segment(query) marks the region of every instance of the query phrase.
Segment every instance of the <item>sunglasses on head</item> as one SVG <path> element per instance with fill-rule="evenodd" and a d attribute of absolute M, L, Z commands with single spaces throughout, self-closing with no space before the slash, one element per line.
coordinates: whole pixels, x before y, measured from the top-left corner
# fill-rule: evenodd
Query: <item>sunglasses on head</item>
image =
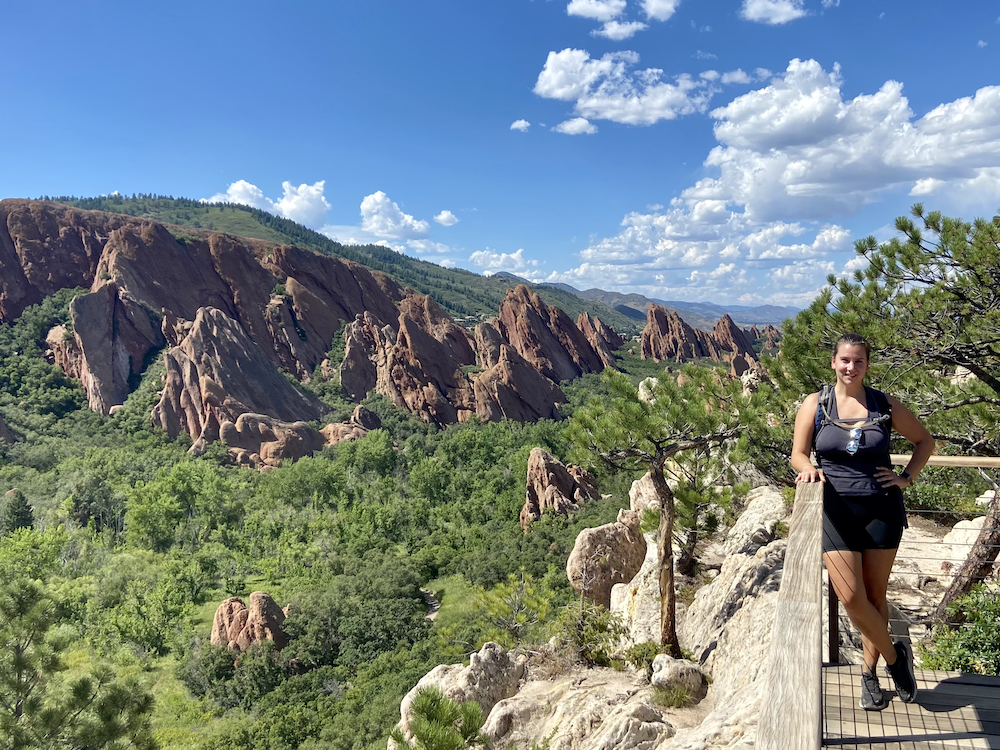
<path fill-rule="evenodd" d="M 853 455 L 858 451 L 863 432 L 861 427 L 855 427 L 849 431 L 849 441 L 846 446 L 846 450 L 848 454 Z"/>

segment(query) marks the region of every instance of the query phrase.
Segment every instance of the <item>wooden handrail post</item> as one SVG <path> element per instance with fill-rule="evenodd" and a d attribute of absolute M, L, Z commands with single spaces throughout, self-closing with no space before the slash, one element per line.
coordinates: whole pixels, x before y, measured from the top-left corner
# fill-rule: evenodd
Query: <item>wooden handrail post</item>
<path fill-rule="evenodd" d="M 798 484 L 779 592 L 777 596 L 766 680 L 762 693 L 757 745 L 762 750 L 819 750 L 822 742 L 822 535 L 823 484 L 818 482 Z"/>
<path fill-rule="evenodd" d="M 832 583 L 828 579 L 828 662 L 832 664 L 840 664 L 840 653 L 839 642 L 840 638 L 839 629 L 839 599 Z"/>

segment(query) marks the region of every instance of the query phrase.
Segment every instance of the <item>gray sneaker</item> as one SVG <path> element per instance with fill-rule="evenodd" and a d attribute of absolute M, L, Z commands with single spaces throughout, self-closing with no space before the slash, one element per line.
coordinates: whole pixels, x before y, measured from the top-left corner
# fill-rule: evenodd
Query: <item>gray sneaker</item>
<path fill-rule="evenodd" d="M 881 689 L 878 677 L 873 668 L 864 667 L 862 678 L 862 684 L 860 701 L 859 706 L 867 711 L 879 711 L 884 709 L 888 706 L 888 702 L 885 697 Z"/>
<path fill-rule="evenodd" d="M 894 664 L 886 666 L 886 672 L 892 678 L 898 697 L 904 702 L 909 703 L 915 700 L 918 692 L 915 677 L 912 652 L 909 646 L 900 640 L 893 644 L 896 651 L 897 658 Z"/>

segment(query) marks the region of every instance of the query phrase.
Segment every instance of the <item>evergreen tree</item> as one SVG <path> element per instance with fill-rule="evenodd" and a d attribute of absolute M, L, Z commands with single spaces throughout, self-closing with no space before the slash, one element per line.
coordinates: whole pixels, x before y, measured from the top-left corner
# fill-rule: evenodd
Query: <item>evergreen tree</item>
<path fill-rule="evenodd" d="M 647 469 L 660 502 L 660 522 L 658 535 L 659 573 L 661 600 L 661 643 L 676 659 L 681 656 L 675 621 L 675 596 L 673 576 L 673 538 L 675 518 L 675 498 L 665 476 L 669 461 L 683 452 L 702 450 L 738 440 L 744 453 L 751 431 L 760 431 L 768 389 L 750 395 L 744 394 L 741 382 L 717 370 L 687 366 L 676 381 L 669 375 L 645 380 L 637 390 L 626 375 L 609 368 L 603 376 L 610 398 L 595 398 L 574 413 L 569 430 L 575 444 L 614 468 Z"/>
<path fill-rule="evenodd" d="M 0 588 L 0 750 L 56 748 L 154 747 L 148 716 L 152 708 L 152 695 L 133 682 L 119 682 L 109 668 L 100 668 L 93 674 L 67 680 L 60 675 L 66 668 L 59 655 L 65 644 L 50 633 L 57 620 L 54 606 L 36 583 L 21 579 Z"/>
<path fill-rule="evenodd" d="M 6 493 L 0 506 L 0 537 L 11 533 L 21 528 L 31 528 L 34 522 L 34 517 L 32 508 L 29 504 L 26 497 L 22 491 L 16 488 Z"/>

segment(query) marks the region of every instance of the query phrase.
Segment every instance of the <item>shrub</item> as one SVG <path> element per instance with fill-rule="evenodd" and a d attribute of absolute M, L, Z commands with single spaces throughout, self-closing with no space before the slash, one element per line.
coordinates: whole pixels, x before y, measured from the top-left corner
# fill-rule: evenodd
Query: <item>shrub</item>
<path fill-rule="evenodd" d="M 966 622 L 958 627 L 943 625 L 936 626 L 932 632 L 930 644 L 917 644 L 922 666 L 926 669 L 953 670 L 969 673 L 1000 675 L 1000 596 L 984 584 L 978 584 L 969 594 L 954 601 L 948 608 L 949 617 L 963 610 L 966 615 Z"/>
<path fill-rule="evenodd" d="M 484 745 L 487 739 L 480 731 L 485 720 L 480 705 L 474 701 L 468 701 L 458 704 L 447 697 L 437 687 L 425 687 L 418 691 L 412 704 L 411 715 L 411 728 L 414 738 L 412 743 L 408 742 L 399 727 L 394 727 L 390 735 L 398 746 L 415 750 L 460 750 Z"/>
<path fill-rule="evenodd" d="M 611 666 L 611 655 L 628 631 L 619 616 L 600 606 L 586 600 L 566 606 L 556 623 L 556 637 L 561 644 L 575 650 L 579 657 L 589 664 L 603 666 Z"/>

